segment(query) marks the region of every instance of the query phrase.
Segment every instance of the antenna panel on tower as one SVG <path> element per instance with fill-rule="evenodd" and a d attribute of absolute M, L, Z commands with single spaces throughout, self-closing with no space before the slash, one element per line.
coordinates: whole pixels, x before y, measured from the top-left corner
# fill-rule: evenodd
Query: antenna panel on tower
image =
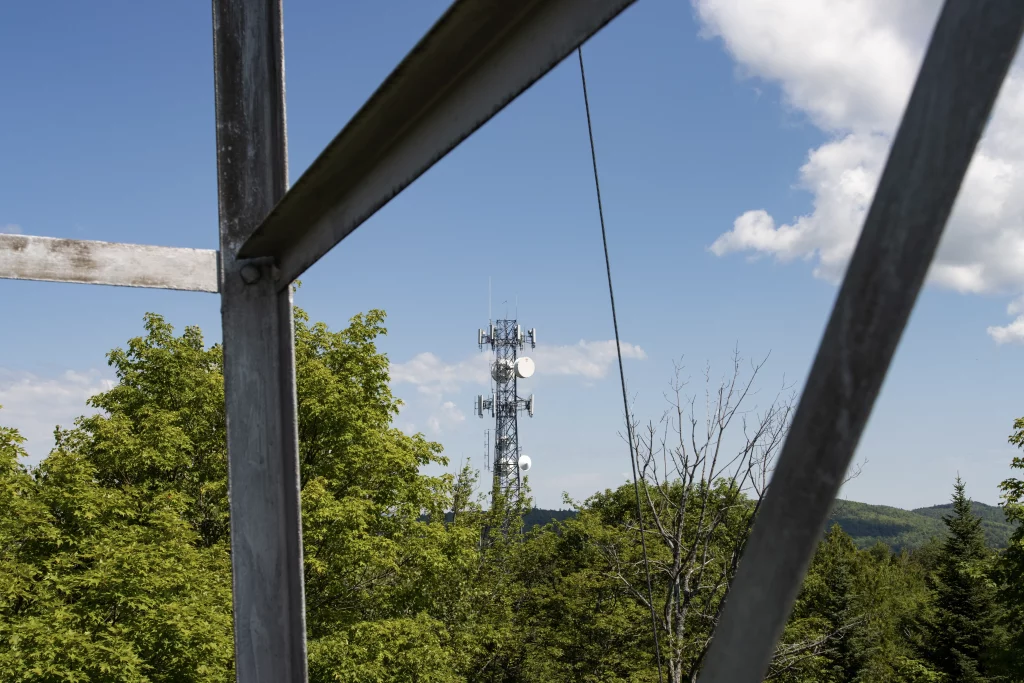
<path fill-rule="evenodd" d="M 517 413 L 528 411 L 532 417 L 535 404 L 533 396 L 528 399 L 518 398 L 517 383 L 534 375 L 535 365 L 531 358 L 518 355 L 528 341 L 535 346 L 535 329 L 526 330 L 514 319 L 489 320 L 487 329 L 478 330 L 478 341 L 481 347 L 486 344 L 493 353 L 488 367 L 492 382 L 492 397 L 477 396 L 475 406 L 478 416 L 482 418 L 486 410 L 494 420 L 493 441 L 489 443 L 487 464 L 493 475 L 493 495 L 508 496 L 507 501 L 517 500 L 520 493 L 521 477 L 530 467 L 530 458 L 522 456 L 519 444 Z"/>

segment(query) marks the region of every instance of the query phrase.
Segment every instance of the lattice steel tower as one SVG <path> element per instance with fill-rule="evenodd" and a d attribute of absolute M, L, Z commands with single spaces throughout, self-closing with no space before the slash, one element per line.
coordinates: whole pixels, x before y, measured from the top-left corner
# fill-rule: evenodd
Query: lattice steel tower
<path fill-rule="evenodd" d="M 519 412 L 526 411 L 531 418 L 534 413 L 534 398 L 532 393 L 528 399 L 519 398 L 517 391 L 517 381 L 533 375 L 535 365 L 529 357 L 517 357 L 517 351 L 524 350 L 527 340 L 533 349 L 536 345 L 536 331 L 531 328 L 525 335 L 516 320 L 498 320 L 478 332 L 478 344 L 481 350 L 488 345 L 495 355 L 490 367 L 493 384 L 492 394 L 489 399 L 479 394 L 476 400 L 476 413 L 483 419 L 486 410 L 494 417 L 495 422 L 492 445 L 493 453 L 488 455 L 487 461 L 493 474 L 492 507 L 499 492 L 505 493 L 510 503 L 518 502 L 521 484 L 521 477 L 531 466 L 531 458 L 521 453 L 518 438 L 517 416 Z"/>

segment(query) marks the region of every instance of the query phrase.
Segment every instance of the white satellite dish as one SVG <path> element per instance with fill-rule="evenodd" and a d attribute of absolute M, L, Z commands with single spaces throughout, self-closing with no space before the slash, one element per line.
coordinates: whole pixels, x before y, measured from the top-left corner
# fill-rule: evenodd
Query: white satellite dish
<path fill-rule="evenodd" d="M 515 372 L 517 377 L 525 379 L 531 377 L 535 371 L 535 364 L 533 360 L 527 357 L 520 357 L 515 363 Z"/>
<path fill-rule="evenodd" d="M 532 461 L 530 457 L 526 455 L 521 455 L 518 460 L 518 464 L 520 471 L 525 473 L 530 469 L 532 465 Z"/>
<path fill-rule="evenodd" d="M 507 382 L 512 379 L 514 372 L 514 367 L 512 362 L 506 359 L 501 359 L 492 364 L 491 375 L 495 382 L 502 383 Z"/>

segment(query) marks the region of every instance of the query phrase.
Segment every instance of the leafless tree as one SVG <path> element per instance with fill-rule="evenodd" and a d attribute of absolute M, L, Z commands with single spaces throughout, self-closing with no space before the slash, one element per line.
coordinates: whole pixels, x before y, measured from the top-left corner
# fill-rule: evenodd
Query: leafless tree
<path fill-rule="evenodd" d="M 752 366 L 746 378 L 738 350 L 732 354 L 732 375 L 715 384 L 708 365 L 704 371 L 705 390 L 701 406 L 695 396 L 684 396 L 683 368 L 677 362 L 666 398 L 670 404 L 662 418 L 643 427 L 634 421 L 632 432 L 644 529 L 637 527 L 635 518 L 626 523 L 631 532 L 647 534 L 648 566 L 654 588 L 653 600 L 663 657 L 670 683 L 695 682 L 743 551 L 747 536 L 767 489 L 774 464 L 789 428 L 796 396 L 785 382 L 763 407 L 754 406 L 754 385 L 768 357 Z M 647 609 L 652 608 L 639 558 L 624 559 L 622 549 L 610 544 L 603 548 L 612 574 Z M 805 659 L 823 653 L 837 634 L 818 634 L 801 642 L 786 642 L 777 649 L 773 672 L 788 671 Z"/>

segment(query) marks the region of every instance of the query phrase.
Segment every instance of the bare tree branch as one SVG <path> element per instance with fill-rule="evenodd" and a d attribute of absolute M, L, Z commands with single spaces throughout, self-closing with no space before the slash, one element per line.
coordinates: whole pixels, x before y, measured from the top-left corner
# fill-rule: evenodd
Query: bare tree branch
<path fill-rule="evenodd" d="M 738 348 L 733 352 L 731 374 L 713 383 L 710 364 L 704 367 L 704 403 L 701 415 L 695 395 L 685 395 L 689 382 L 681 362 L 673 362 L 673 374 L 664 396 L 668 404 L 660 420 L 643 425 L 632 419 L 633 449 L 649 549 L 649 567 L 664 589 L 654 596 L 663 654 L 667 655 L 669 682 L 695 681 L 731 586 L 751 527 L 769 484 L 775 461 L 788 432 L 796 396 L 786 379 L 765 406 L 758 406 L 756 385 L 769 356 L 751 364 L 747 375 Z M 607 543 L 602 546 L 609 574 L 638 603 L 649 609 L 642 563 L 624 561 L 623 549 Z M 824 653 L 832 641 L 841 635 L 842 629 L 780 646 L 772 663 L 774 677 Z M 631 534 L 640 534 L 636 524 L 627 520 L 623 527 Z M 846 480 L 857 477 L 859 467 Z"/>

